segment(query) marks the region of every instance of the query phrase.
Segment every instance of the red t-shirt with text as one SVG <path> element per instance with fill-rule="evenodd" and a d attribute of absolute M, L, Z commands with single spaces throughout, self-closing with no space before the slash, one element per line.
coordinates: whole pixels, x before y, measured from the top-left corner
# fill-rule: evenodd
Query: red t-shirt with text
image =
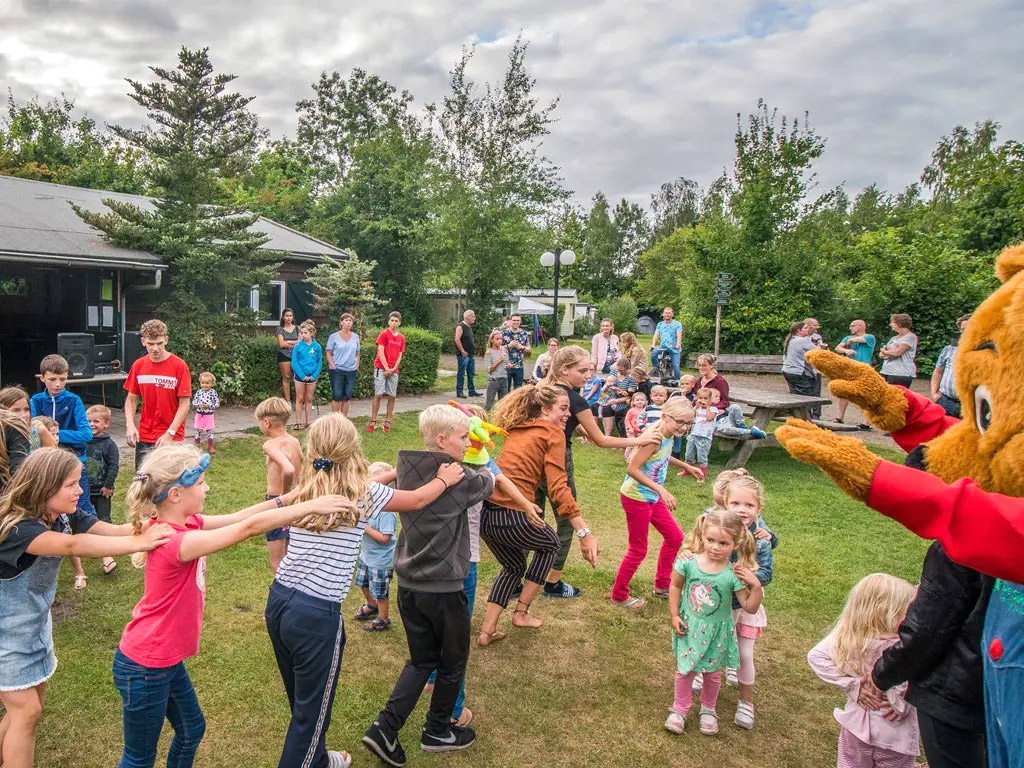
<path fill-rule="evenodd" d="M 138 359 L 132 366 L 123 388 L 130 393 L 141 396 L 142 407 L 138 430 L 140 442 L 155 443 L 169 428 L 177 410 L 179 397 L 191 398 L 192 392 L 190 372 L 186 363 L 178 357 L 172 354 L 166 359 L 156 364 L 147 356 Z M 175 440 L 185 440 L 184 419 L 174 436 Z"/>
<path fill-rule="evenodd" d="M 399 357 L 405 351 L 405 337 L 399 333 L 394 333 L 388 328 L 381 332 L 377 338 L 376 345 L 384 345 L 384 355 L 389 368 L 394 367 Z M 377 355 L 374 359 L 374 367 L 380 369 L 385 368 Z"/>

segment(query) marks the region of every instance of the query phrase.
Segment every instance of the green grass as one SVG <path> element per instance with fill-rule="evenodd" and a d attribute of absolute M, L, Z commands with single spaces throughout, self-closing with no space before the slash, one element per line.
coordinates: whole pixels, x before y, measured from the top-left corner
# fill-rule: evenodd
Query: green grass
<path fill-rule="evenodd" d="M 585 592 L 581 601 L 538 601 L 533 612 L 547 623 L 540 631 L 513 630 L 507 641 L 486 649 L 472 648 L 467 703 L 475 712 L 479 740 L 467 753 L 442 757 L 423 755 L 415 745 L 425 706 L 424 699 L 402 734 L 412 766 L 497 767 L 640 766 L 823 766 L 833 764 L 838 727 L 830 711 L 842 699 L 836 690 L 815 680 L 805 662 L 806 651 L 826 633 L 850 587 L 867 572 L 886 570 L 916 580 L 926 545 L 895 524 L 844 497 L 818 471 L 793 461 L 780 449 L 757 450 L 748 466 L 767 487 L 766 519 L 780 536 L 774 581 L 765 592 L 770 627 L 758 645 L 757 728 L 748 734 L 731 724 L 738 692 L 725 687 L 718 703 L 723 728 L 716 738 L 701 737 L 693 726 L 680 738 L 661 728 L 672 698 L 674 669 L 666 604 L 656 600 L 637 615 L 616 608 L 606 599 L 627 540 L 617 490 L 625 471 L 621 453 L 582 445 L 577 450 L 577 481 L 582 508 L 602 547 L 600 566 L 592 572 L 574 551 L 565 576 Z M 261 616 L 271 578 L 261 537 L 210 557 L 205 628 L 199 656 L 187 662 L 209 725 L 196 765 L 253 768 L 276 765 L 288 720 L 287 703 Z M 88 561 L 89 588 L 73 594 L 65 567 L 58 596 L 74 609 L 74 617 L 55 626 L 55 641 L 60 664 L 50 686 L 38 740 L 38 766 L 106 767 L 117 763 L 121 745 L 120 700 L 110 676 L 111 658 L 142 587 L 142 575 L 123 558 L 116 576 L 102 577 L 98 561 Z M 408 652 L 398 618 L 389 634 L 365 634 L 352 619 L 327 745 L 354 753 L 357 766 L 375 765 L 359 744 L 359 737 L 385 701 Z M 209 474 L 208 514 L 231 512 L 262 497 L 264 478 L 259 439 L 223 440 Z M 400 414 L 391 434 L 376 433 L 364 441 L 368 458 L 394 461 L 398 448 L 418 446 L 414 414 Z M 685 529 L 711 500 L 710 487 L 672 477 L 669 486 L 680 501 L 676 516 Z M 478 626 L 496 566 L 485 547 L 474 627 Z M 632 584 L 636 595 L 649 595 L 658 536 L 652 532 L 650 556 Z M 353 590 L 345 604 L 346 617 L 358 608 L 358 591 Z M 713 451 L 712 471 L 721 470 L 726 455 Z M 125 467 L 119 483 L 119 499 L 131 474 Z M 169 740 L 169 726 L 161 743 L 161 765 Z"/>

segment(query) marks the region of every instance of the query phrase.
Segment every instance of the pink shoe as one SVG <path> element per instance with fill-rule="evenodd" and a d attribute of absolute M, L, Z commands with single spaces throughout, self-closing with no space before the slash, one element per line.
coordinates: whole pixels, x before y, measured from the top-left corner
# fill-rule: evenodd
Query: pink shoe
<path fill-rule="evenodd" d="M 367 426 L 366 428 L 366 432 L 370 433 L 374 432 L 374 431 L 376 427 L 376 420 L 371 420 Z"/>

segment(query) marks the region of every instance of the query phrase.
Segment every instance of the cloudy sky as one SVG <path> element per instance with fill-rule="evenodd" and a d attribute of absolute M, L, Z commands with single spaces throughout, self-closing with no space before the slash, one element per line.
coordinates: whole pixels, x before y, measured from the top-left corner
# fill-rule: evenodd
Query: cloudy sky
<path fill-rule="evenodd" d="M 598 191 L 643 202 L 663 182 L 682 174 L 706 184 L 731 164 L 736 113 L 753 111 L 759 96 L 788 116 L 809 111 L 812 126 L 829 141 L 817 169 L 821 189 L 843 182 L 852 193 L 873 181 L 894 191 L 917 179 L 938 137 L 955 126 L 993 117 L 1002 124 L 1001 138 L 1024 139 L 1024 99 L 1020 97 L 1024 4 L 1018 0 L 527 0 L 365 2 L 226 0 L 216 2 L 129 0 L 0 0 L 0 84 L 22 99 L 66 94 L 98 122 L 138 123 L 141 111 L 126 95 L 125 77 L 148 80 L 147 64 L 172 65 L 179 46 L 209 47 L 215 67 L 238 74 L 237 90 L 257 97 L 252 106 L 275 136 L 294 132 L 294 106 L 321 72 L 363 67 L 414 93 L 418 106 L 440 99 L 447 87 L 447 73 L 463 45 L 476 44 L 472 76 L 480 83 L 500 78 L 511 43 L 519 32 L 531 43 L 527 61 L 542 98 L 561 96 L 557 123 L 544 148 L 582 202 Z"/>

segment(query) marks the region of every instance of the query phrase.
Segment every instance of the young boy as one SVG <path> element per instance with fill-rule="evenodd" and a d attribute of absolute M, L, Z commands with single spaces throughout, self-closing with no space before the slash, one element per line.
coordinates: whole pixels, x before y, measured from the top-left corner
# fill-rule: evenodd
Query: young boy
<path fill-rule="evenodd" d="M 664 386 L 659 384 L 652 387 L 650 394 L 650 402 L 646 408 L 645 426 L 649 426 L 656 423 L 660 420 L 662 407 L 668 399 L 668 389 Z"/>
<path fill-rule="evenodd" d="M 387 704 L 361 739 L 370 751 L 387 764 L 399 768 L 407 761 L 397 736 L 415 706 L 432 671 L 437 668 L 437 677 L 421 739 L 421 748 L 428 753 L 467 749 L 476 739 L 472 729 L 451 724 L 450 718 L 464 677 L 470 642 L 470 620 L 464 585 L 471 559 L 468 509 L 488 497 L 493 491 L 495 479 L 490 472 L 465 466 L 465 477 L 424 509 L 404 514 L 394 566 L 399 578 L 398 603 L 411 656 L 401 672 Z M 468 418 L 458 409 L 437 403 L 420 413 L 419 430 L 429 451 L 399 451 L 398 485 L 401 490 L 418 487 L 444 463 L 461 460 L 470 446 Z"/>
<path fill-rule="evenodd" d="M 86 448 L 86 464 L 90 493 L 90 501 L 94 508 L 98 520 L 111 523 L 111 498 L 119 468 L 120 457 L 118 448 L 111 437 L 106 433 L 109 428 L 111 412 L 105 405 L 92 405 L 85 411 L 92 434 L 92 439 Z M 103 573 L 109 575 L 117 569 L 117 561 L 110 557 L 103 557 Z"/>
<path fill-rule="evenodd" d="M 192 392 L 190 371 L 186 363 L 166 349 L 168 341 L 168 328 L 162 321 L 153 319 L 141 324 L 140 335 L 148 354 L 136 360 L 132 365 L 124 386 L 128 394 L 125 399 L 126 437 L 128 445 L 135 447 L 135 467 L 137 472 L 146 455 L 156 447 L 172 441 L 181 442 L 185 437 L 185 422 L 190 406 Z M 142 408 L 137 429 L 135 420 L 138 401 L 142 397 Z"/>
<path fill-rule="evenodd" d="M 300 442 L 286 430 L 291 414 L 290 404 L 281 397 L 271 397 L 261 402 L 257 407 L 254 414 L 261 432 L 269 439 L 263 445 L 267 475 L 265 500 L 274 499 L 290 491 L 297 480 L 303 457 Z M 288 529 L 284 527 L 268 531 L 265 536 L 272 571 L 276 575 L 278 567 L 287 552 Z"/>
<path fill-rule="evenodd" d="M 354 583 L 363 593 L 365 601 L 353 618 L 364 622 L 363 629 L 370 632 L 390 630 L 389 605 L 390 587 L 394 571 L 394 555 L 398 522 L 397 515 L 384 509 L 371 514 L 364 529 Z M 390 481 L 394 474 L 393 468 L 385 462 L 375 462 L 369 466 L 370 476 L 379 482 Z"/>
<path fill-rule="evenodd" d="M 385 432 L 389 433 L 397 395 L 399 366 L 405 350 L 405 337 L 398 331 L 402 318 L 400 312 L 394 311 L 389 314 L 388 328 L 381 332 L 376 340 L 377 354 L 374 360 L 374 394 L 371 407 L 371 419 L 367 427 L 367 432 L 375 431 L 381 397 L 387 398 L 386 416 L 383 426 Z"/>

